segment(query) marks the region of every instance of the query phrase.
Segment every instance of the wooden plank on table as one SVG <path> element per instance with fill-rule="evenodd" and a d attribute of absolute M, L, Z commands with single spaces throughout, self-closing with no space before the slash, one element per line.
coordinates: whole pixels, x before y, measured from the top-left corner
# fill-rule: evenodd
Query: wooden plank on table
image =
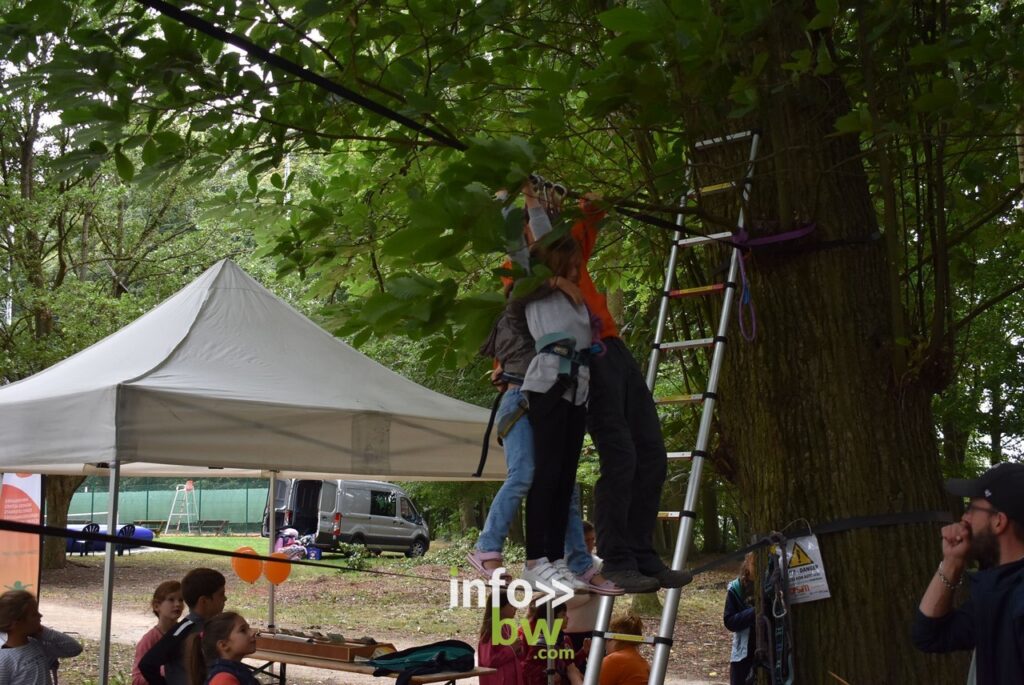
<path fill-rule="evenodd" d="M 372 675 L 375 669 L 363 663 L 355 663 L 315 657 L 261 649 L 246 657 L 248 659 L 298 665 L 308 667 Z M 411 679 L 412 684 L 419 685 L 469 678 L 496 673 L 496 669 L 490 668 L 478 667 L 470 671 L 458 673 L 448 672 L 416 676 Z M 394 673 L 390 677 L 398 677 Z"/>

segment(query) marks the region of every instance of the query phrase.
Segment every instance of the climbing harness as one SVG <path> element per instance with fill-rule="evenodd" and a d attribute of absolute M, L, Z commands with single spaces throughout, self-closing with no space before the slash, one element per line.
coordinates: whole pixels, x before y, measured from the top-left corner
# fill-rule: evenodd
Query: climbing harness
<path fill-rule="evenodd" d="M 529 412 L 529 403 L 526 397 L 522 397 L 517 404 L 516 408 L 510 413 L 506 415 L 499 421 L 498 428 L 498 434 L 499 444 L 503 444 L 503 441 L 511 431 L 515 424 L 524 416 Z"/>
<path fill-rule="evenodd" d="M 769 537 L 774 547 L 770 549 L 763 585 L 762 610 L 758 650 L 759 659 L 768 672 L 771 685 L 792 685 L 794 676 L 791 627 L 788 618 L 789 613 L 788 592 L 788 572 L 786 556 L 786 537 L 777 533 Z"/>

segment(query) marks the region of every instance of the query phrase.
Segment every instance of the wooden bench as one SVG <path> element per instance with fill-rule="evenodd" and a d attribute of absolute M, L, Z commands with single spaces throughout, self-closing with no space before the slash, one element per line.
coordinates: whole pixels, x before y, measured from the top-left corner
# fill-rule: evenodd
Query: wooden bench
<path fill-rule="evenodd" d="M 223 534 L 230 521 L 226 520 L 199 520 L 198 525 L 199 535 L 208 534 L 220 535 Z"/>
<path fill-rule="evenodd" d="M 140 526 L 149 529 L 154 533 L 154 537 L 158 537 L 163 531 L 166 521 L 161 519 L 162 520 L 136 520 L 132 522 L 137 526 Z"/>

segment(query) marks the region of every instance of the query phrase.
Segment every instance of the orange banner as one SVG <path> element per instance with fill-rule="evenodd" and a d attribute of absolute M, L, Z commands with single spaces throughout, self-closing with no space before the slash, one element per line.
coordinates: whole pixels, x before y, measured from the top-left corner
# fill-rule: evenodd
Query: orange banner
<path fill-rule="evenodd" d="M 37 595 L 39 590 L 41 538 L 36 535 L 0 531 L 0 590 L 22 589 Z M 41 510 L 42 478 L 39 474 L 4 474 L 0 488 L 0 518 L 8 520 L 37 525 L 42 523 Z"/>

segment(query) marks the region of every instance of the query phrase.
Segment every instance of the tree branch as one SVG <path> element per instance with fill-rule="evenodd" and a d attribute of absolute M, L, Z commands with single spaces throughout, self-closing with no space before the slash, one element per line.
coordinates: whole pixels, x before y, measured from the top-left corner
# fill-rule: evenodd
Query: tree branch
<path fill-rule="evenodd" d="M 1017 293 L 1024 290 L 1024 282 L 1021 282 L 979 304 L 973 311 L 957 322 L 952 326 L 948 332 L 949 336 L 954 336 L 964 327 L 970 323 L 981 314 L 994 307 L 1004 300 Z"/>

